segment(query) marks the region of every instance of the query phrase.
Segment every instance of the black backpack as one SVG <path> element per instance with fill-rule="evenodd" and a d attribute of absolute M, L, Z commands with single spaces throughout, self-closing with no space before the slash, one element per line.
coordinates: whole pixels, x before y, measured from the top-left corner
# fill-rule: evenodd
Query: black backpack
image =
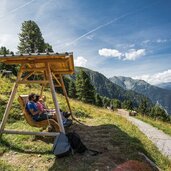
<path fill-rule="evenodd" d="M 79 135 L 77 133 L 73 132 L 69 133 L 66 134 L 66 135 L 68 138 L 68 140 L 70 144 L 72 150 L 77 153 L 83 154 L 85 151 L 91 152 L 93 152 L 89 154 L 93 156 L 94 156 L 98 154 L 100 154 L 102 153 L 95 150 L 89 149 L 82 143 L 82 142 Z"/>
<path fill-rule="evenodd" d="M 77 133 L 73 132 L 69 133 L 66 134 L 66 135 L 68 138 L 69 144 L 70 142 L 71 148 L 72 148 L 74 152 L 80 153 L 84 153 L 87 149 L 87 148 L 82 142 L 79 135 Z"/>

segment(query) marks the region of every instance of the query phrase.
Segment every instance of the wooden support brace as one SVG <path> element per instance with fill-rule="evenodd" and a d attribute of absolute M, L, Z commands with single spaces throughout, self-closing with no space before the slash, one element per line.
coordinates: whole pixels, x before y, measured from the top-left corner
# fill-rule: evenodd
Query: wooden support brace
<path fill-rule="evenodd" d="M 71 108 L 68 97 L 66 89 L 64 83 L 62 76 L 63 75 L 59 75 L 60 77 L 61 84 L 64 95 L 65 96 L 68 107 L 69 110 L 71 114 L 72 119 L 74 119 L 74 117 L 73 117 Z"/>
<path fill-rule="evenodd" d="M 65 132 L 63 124 L 62 118 L 59 107 L 57 99 L 54 85 L 52 77 L 52 75 L 49 63 L 47 63 L 47 74 L 49 81 L 50 86 L 53 99 L 54 105 L 55 105 L 56 113 L 56 118 L 57 118 L 60 130 L 60 132 L 66 133 Z"/>
<path fill-rule="evenodd" d="M 18 85 L 19 80 L 20 80 L 22 75 L 22 71 L 21 70 L 22 66 L 21 65 L 20 70 L 18 74 L 16 82 L 15 82 L 11 93 L 10 98 L 9 100 L 5 111 L 3 117 L 0 127 L 0 132 L 2 132 L 3 131 L 9 115 L 9 112 L 11 108 L 15 95 L 17 91 Z"/>
<path fill-rule="evenodd" d="M 18 84 L 46 84 L 50 81 L 46 80 L 29 80 L 25 81 L 19 81 Z"/>

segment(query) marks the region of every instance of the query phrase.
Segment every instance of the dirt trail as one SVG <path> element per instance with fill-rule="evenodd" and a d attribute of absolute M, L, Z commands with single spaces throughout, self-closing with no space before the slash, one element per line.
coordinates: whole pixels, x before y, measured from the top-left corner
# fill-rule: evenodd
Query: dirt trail
<path fill-rule="evenodd" d="M 171 158 L 171 136 L 170 136 L 166 134 L 162 131 L 142 121 L 130 116 L 127 116 L 126 118 L 139 128 L 152 142 L 156 145 L 162 154 L 168 157 L 169 157 L 170 160 Z"/>

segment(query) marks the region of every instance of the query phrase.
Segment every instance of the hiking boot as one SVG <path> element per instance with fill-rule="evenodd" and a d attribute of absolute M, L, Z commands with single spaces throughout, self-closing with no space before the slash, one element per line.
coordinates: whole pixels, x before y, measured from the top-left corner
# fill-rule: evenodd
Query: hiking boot
<path fill-rule="evenodd" d="M 72 120 L 68 119 L 67 119 L 63 121 L 63 126 L 66 127 L 70 127 L 72 124 Z"/>
<path fill-rule="evenodd" d="M 66 118 L 68 118 L 71 114 L 72 113 L 67 112 L 63 112 L 63 116 Z"/>

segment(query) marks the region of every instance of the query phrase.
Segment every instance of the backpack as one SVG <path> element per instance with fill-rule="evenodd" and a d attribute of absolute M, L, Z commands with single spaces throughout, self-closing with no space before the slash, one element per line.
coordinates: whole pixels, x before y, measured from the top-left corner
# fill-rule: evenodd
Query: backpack
<path fill-rule="evenodd" d="M 71 148 L 72 148 L 74 152 L 81 153 L 79 154 L 86 152 L 84 151 L 89 150 L 87 148 L 82 142 L 79 135 L 77 133 L 73 132 L 69 133 L 66 134 L 66 135 L 68 138 L 69 144 L 70 142 Z"/>
<path fill-rule="evenodd" d="M 56 138 L 54 142 L 53 148 L 52 150 L 54 154 L 55 155 L 59 158 L 66 156 L 68 156 L 71 152 L 71 147 L 69 141 L 68 143 L 68 139 L 67 137 L 64 133 L 60 132 L 60 133 Z"/>
<path fill-rule="evenodd" d="M 73 132 L 67 133 L 65 136 L 65 134 L 61 132 L 56 138 L 54 142 L 53 149 L 54 156 L 55 155 L 59 158 L 66 156 L 67 156 L 72 152 L 83 154 L 86 151 L 91 152 L 93 152 L 89 154 L 92 156 L 94 156 L 98 154 L 100 154 L 102 153 L 91 149 L 88 149 L 82 142 L 79 135 L 77 133 Z"/>
<path fill-rule="evenodd" d="M 93 152 L 89 154 L 92 156 L 94 156 L 98 154 L 101 154 L 101 152 L 98 152 L 98 151 L 87 148 L 82 142 L 79 135 L 77 133 L 73 132 L 69 133 L 66 134 L 66 135 L 68 138 L 68 140 L 71 146 L 71 148 L 74 152 L 82 154 L 86 151 L 91 152 Z"/>

